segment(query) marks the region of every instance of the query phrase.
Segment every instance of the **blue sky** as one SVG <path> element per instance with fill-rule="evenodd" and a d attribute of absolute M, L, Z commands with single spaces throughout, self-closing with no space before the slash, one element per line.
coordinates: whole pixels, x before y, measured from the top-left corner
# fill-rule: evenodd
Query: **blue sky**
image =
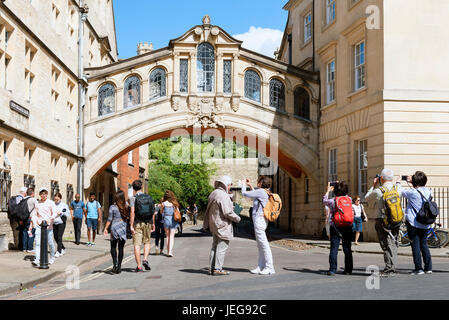
<path fill-rule="evenodd" d="M 178 37 L 195 25 L 201 24 L 202 17 L 207 13 L 211 18 L 211 24 L 220 26 L 230 34 L 244 41 L 244 47 L 272 56 L 275 48 L 279 46 L 287 18 L 287 11 L 282 9 L 287 0 L 194 0 L 113 0 L 114 4 L 119 58 L 124 59 L 136 55 L 137 42 L 152 42 L 155 49 L 167 46 L 170 39 Z"/>

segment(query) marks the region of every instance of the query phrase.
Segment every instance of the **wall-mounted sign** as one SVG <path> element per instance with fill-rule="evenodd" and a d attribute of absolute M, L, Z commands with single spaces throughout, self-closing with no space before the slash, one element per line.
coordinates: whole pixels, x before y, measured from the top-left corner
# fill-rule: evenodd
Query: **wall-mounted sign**
<path fill-rule="evenodd" d="M 27 118 L 29 118 L 30 112 L 29 110 L 25 108 L 11 100 L 9 104 L 10 105 L 10 109 L 15 111 L 22 115 L 23 116 Z"/>

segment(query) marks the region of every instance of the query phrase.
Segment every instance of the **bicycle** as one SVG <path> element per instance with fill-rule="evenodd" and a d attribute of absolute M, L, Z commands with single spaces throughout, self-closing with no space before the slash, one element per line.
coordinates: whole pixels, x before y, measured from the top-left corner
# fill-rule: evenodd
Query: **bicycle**
<path fill-rule="evenodd" d="M 430 248 L 437 248 L 445 246 L 449 242 L 449 237 L 448 232 L 444 230 L 436 229 L 441 227 L 442 225 L 438 223 L 435 223 L 436 228 L 430 227 L 427 234 L 427 243 Z M 399 246 L 404 247 L 410 245 L 412 241 L 408 237 L 408 233 L 406 225 L 402 224 L 400 228 L 398 238 Z"/>

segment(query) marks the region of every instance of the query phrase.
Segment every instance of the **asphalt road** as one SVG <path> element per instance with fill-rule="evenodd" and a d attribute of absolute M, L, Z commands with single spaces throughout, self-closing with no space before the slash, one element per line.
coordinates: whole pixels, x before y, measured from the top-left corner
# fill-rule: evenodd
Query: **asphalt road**
<path fill-rule="evenodd" d="M 149 260 L 152 270 L 138 274 L 134 272 L 136 266 L 130 245 L 126 248 L 122 273 L 118 275 L 110 273 L 111 261 L 109 257 L 94 261 L 80 270 L 80 288 L 67 290 L 65 278 L 55 279 L 30 290 L 11 297 L 9 299 L 86 299 L 90 300 L 103 299 L 138 300 L 142 299 L 169 300 L 175 299 L 200 300 L 212 299 L 245 300 L 283 300 L 302 299 L 311 300 L 322 299 L 326 300 L 343 299 L 365 300 L 380 299 L 447 299 L 449 295 L 448 285 L 449 267 L 449 259 L 445 258 L 433 259 L 433 274 L 416 276 L 410 275 L 413 265 L 411 257 L 399 257 L 399 275 L 389 278 L 378 278 L 367 273 L 366 266 L 375 266 L 383 270 L 383 256 L 378 254 L 354 254 L 354 274 L 349 276 L 341 274 L 331 277 L 320 274 L 328 268 L 328 249 L 316 248 L 303 251 L 293 251 L 282 247 L 272 246 L 276 275 L 264 276 L 250 274 L 249 270 L 256 266 L 258 254 L 255 241 L 243 238 L 233 238 L 225 260 L 225 269 L 232 273 L 228 276 L 209 276 L 206 271 L 212 238 L 200 232 L 199 226 L 185 231 L 182 237 L 175 238 L 174 258 L 151 254 Z M 343 253 L 339 252 L 339 270 L 343 265 Z"/>

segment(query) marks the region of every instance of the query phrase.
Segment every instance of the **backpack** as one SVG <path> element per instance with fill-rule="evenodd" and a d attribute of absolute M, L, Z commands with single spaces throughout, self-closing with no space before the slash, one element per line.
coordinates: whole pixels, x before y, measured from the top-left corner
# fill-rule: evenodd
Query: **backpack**
<path fill-rule="evenodd" d="M 20 221 L 28 220 L 30 213 L 28 205 L 28 200 L 31 198 L 25 198 L 21 200 L 20 203 L 15 206 L 13 213 L 14 216 Z"/>
<path fill-rule="evenodd" d="M 135 198 L 135 213 L 137 218 L 142 221 L 146 222 L 150 222 L 152 219 L 155 209 L 153 200 L 151 196 L 147 194 L 138 194 Z"/>
<path fill-rule="evenodd" d="M 279 195 L 274 193 L 272 193 L 265 189 L 268 195 L 268 200 L 266 205 L 264 208 L 260 200 L 259 201 L 259 202 L 263 209 L 264 216 L 269 222 L 273 222 L 277 220 L 280 214 L 282 207 L 282 201 Z"/>
<path fill-rule="evenodd" d="M 396 185 L 390 190 L 388 190 L 383 187 L 379 187 L 383 195 L 384 209 L 385 216 L 383 220 L 383 224 L 386 229 L 390 230 L 398 227 L 403 223 L 404 213 L 402 209 L 401 203 L 401 199 L 397 190 Z"/>
<path fill-rule="evenodd" d="M 416 209 L 412 206 L 411 205 L 412 208 L 415 212 L 416 216 L 416 220 L 420 223 L 426 225 L 434 224 L 439 213 L 439 209 L 437 204 L 433 201 L 432 200 L 432 196 L 427 200 L 419 190 L 417 190 L 420 194 L 423 201 L 423 204 L 421 208 L 417 213 Z"/>
<path fill-rule="evenodd" d="M 24 198 L 20 195 L 16 195 L 18 196 L 13 196 L 9 199 L 8 204 L 7 212 L 8 216 L 8 219 L 17 218 L 15 215 L 15 209 L 18 205 L 17 200 L 18 197 Z"/>
<path fill-rule="evenodd" d="M 332 218 L 333 223 L 337 227 L 343 227 L 352 226 L 354 219 L 354 215 L 352 205 L 352 199 L 348 196 L 343 196 L 341 197 L 335 197 L 335 211 Z"/>

